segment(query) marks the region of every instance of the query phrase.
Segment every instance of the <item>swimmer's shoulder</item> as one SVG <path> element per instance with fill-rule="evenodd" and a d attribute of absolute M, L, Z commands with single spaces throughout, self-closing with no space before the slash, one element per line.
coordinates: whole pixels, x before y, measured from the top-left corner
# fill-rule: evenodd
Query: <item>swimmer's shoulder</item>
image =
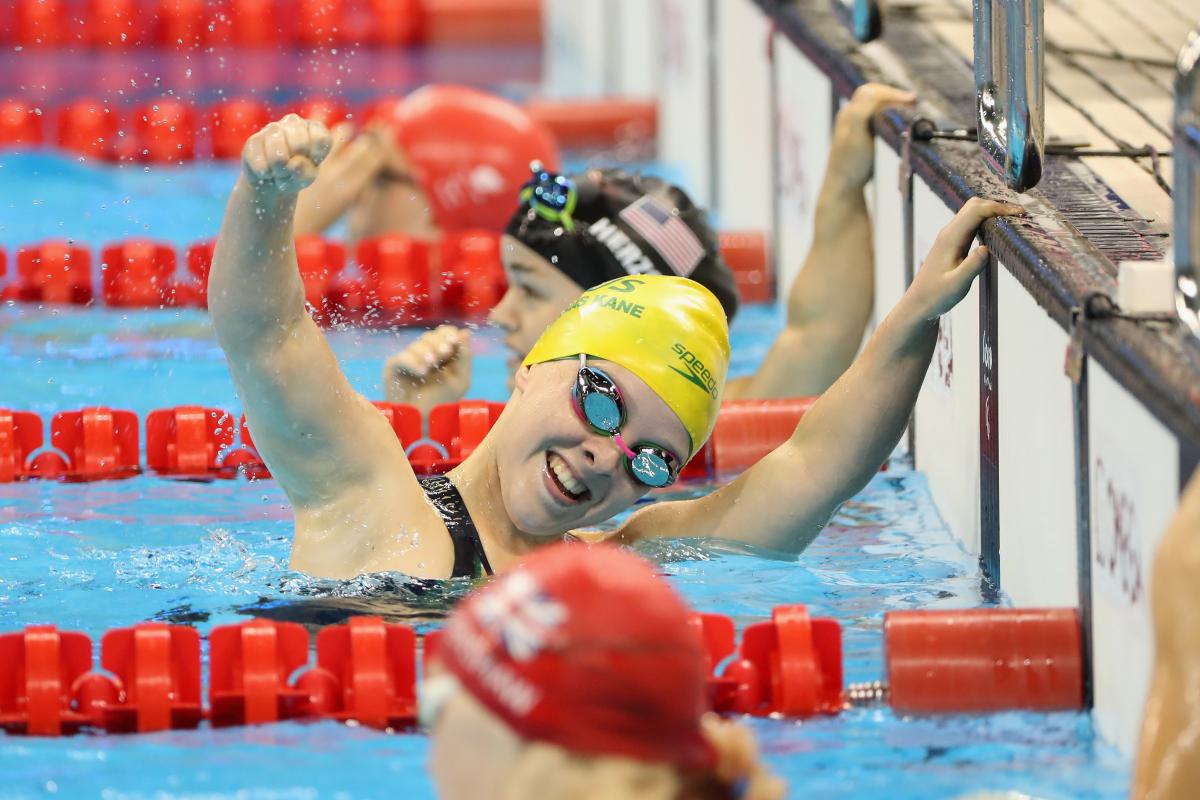
<path fill-rule="evenodd" d="M 344 577 L 371 572 L 399 572 L 418 578 L 444 578 L 450 574 L 454 561 L 453 546 L 443 521 L 429 502 L 410 470 L 408 475 L 397 475 L 375 483 L 348 489 L 321 505 L 296 511 L 296 537 L 293 549 L 293 568 L 328 577 Z"/>
<path fill-rule="evenodd" d="M 697 498 L 652 502 L 639 508 L 610 535 L 609 541 L 625 545 L 632 545 L 647 539 L 709 536 L 715 522 L 714 514 L 719 515 L 720 509 L 711 502 L 712 494 Z"/>

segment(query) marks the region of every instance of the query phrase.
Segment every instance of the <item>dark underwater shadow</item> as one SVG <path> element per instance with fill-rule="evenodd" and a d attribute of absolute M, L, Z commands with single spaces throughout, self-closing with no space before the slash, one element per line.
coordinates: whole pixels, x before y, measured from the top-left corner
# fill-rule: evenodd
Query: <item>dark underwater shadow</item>
<path fill-rule="evenodd" d="M 342 581 L 306 579 L 298 586 L 289 586 L 285 594 L 261 597 L 255 602 L 209 611 L 201 610 L 186 604 L 163 610 L 152 617 L 156 621 L 188 625 L 206 622 L 211 616 L 230 612 L 249 617 L 301 624 L 312 630 L 343 623 L 356 616 L 376 616 L 389 623 L 404 624 L 421 631 L 438 625 L 459 601 L 475 587 L 474 582 L 464 579 L 441 580 L 417 579 L 394 573 L 376 573 Z"/>

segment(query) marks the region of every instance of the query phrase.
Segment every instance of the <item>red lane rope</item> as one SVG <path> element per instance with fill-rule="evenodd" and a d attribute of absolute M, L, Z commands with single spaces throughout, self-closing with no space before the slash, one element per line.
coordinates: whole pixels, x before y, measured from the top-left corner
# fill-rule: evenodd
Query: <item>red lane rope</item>
<path fill-rule="evenodd" d="M 244 416 L 240 419 L 221 409 L 191 406 L 152 410 L 142 423 L 134 412 L 98 406 L 56 413 L 50 421 L 48 443 L 42 418 L 33 412 L 0 409 L 0 483 L 40 479 L 83 482 L 129 478 L 144 471 L 160 476 L 197 480 L 270 477 L 258 454 Z M 503 403 L 465 400 L 431 409 L 425 434 L 420 412 L 414 406 L 375 403 L 406 450 L 410 462 L 419 474 L 441 474 L 458 465 L 479 445 L 501 414 Z M 787 440 L 813 401 L 812 397 L 777 400 L 732 401 L 722 405 L 715 434 L 683 471 L 684 478 L 702 478 L 733 469 L 744 469 Z M 735 459 L 723 459 L 726 449 L 737 454 Z M 750 427 L 743 420 L 756 420 Z"/>
<path fill-rule="evenodd" d="M 150 47 L 186 51 L 214 48 L 251 49 L 276 48 L 330 48 L 351 46 L 406 47 L 423 44 L 538 44 L 541 40 L 541 0 L 220 0 L 14 0 L 7 18 L 0 21 L 0 42 L 31 50 L 47 50 L 81 47 L 110 52 Z"/>
<path fill-rule="evenodd" d="M 384 327 L 432 323 L 451 317 L 480 317 L 497 304 L 507 287 L 497 235 L 483 230 L 446 234 L 434 241 L 392 234 L 359 242 L 351 271 L 345 245 L 311 234 L 296 239 L 296 255 L 307 301 L 319 323 Z M 150 239 L 136 238 L 107 244 L 97 249 L 75 241 L 53 240 L 21 247 L 10 259 L 0 247 L 0 301 L 81 305 L 96 304 L 126 308 L 206 307 L 207 282 L 213 258 L 214 241 L 199 241 L 178 252 L 172 245 Z M 770 300 L 770 281 L 766 240 L 762 233 L 730 232 L 719 235 L 721 252 L 732 269 L 743 300 L 751 302 Z M 94 284 L 93 263 L 99 264 L 100 284 L 98 293 Z"/>
<path fill-rule="evenodd" d="M 309 634 L 301 624 L 260 619 L 216 627 L 210 632 L 208 706 L 203 705 L 201 637 L 195 628 L 152 622 L 106 632 L 101 639 L 101 672 L 93 670 L 91 640 L 87 635 L 40 624 L 0 636 L 0 728 L 14 734 L 57 736 L 86 729 L 112 733 L 196 728 L 205 718 L 215 727 L 322 718 L 356 722 L 380 729 L 411 729 L 417 722 L 417 637 L 412 629 L 365 615 L 321 630 L 316 639 L 316 666 L 310 666 Z M 903 713 L 959 713 L 1010 709 L 1051 710 L 1083 708 L 1082 655 L 1078 615 L 1075 609 L 986 609 L 890 612 L 884 626 L 888 660 L 892 706 Z M 738 640 L 730 616 L 694 613 L 691 622 L 707 651 L 709 708 L 717 712 L 798 717 L 838 714 L 844 707 L 841 626 L 833 619 L 811 617 L 804 605 L 776 606 L 770 620 L 749 625 Z M 427 664 L 440 645 L 440 630 L 425 635 L 423 657 Z M 897 661 L 913 664 L 908 676 L 897 676 Z M 915 694 L 908 689 L 915 679 L 922 687 Z M 960 679 L 965 670 L 972 674 L 966 685 Z"/>
<path fill-rule="evenodd" d="M 240 159 L 243 143 L 272 119 L 291 112 L 332 125 L 347 121 L 372 119 L 382 104 L 376 100 L 355 110 L 335 98 L 316 96 L 274 107 L 253 97 L 238 97 L 202 107 L 170 95 L 126 109 L 98 98 L 82 98 L 52 110 L 20 98 L 0 99 L 0 149 L 53 145 L 98 160 L 180 165 L 202 157 L 221 160 Z M 650 101 L 609 99 L 581 101 L 532 101 L 525 106 L 531 116 L 546 125 L 561 146 L 569 149 L 604 148 L 626 143 L 654 140 L 657 122 L 657 105 Z"/>
<path fill-rule="evenodd" d="M 479 317 L 496 304 L 507 288 L 499 253 L 498 236 L 484 231 L 447 234 L 433 242 L 393 234 L 364 241 L 357 246 L 356 275 L 348 270 L 344 245 L 314 235 L 296 239 L 296 253 L 306 297 L 318 322 L 329 325 L 351 323 L 372 327 L 430 323 L 452 316 Z M 93 249 L 77 242 L 54 240 L 22 247 L 14 254 L 11 280 L 0 284 L 0 300 L 81 305 L 96 304 L 122 308 L 206 307 L 207 282 L 213 258 L 214 242 L 200 241 L 178 253 L 172 245 L 147 239 L 132 239 L 101 246 L 98 257 L 100 284 L 98 293 L 93 281 Z M 8 273 L 6 253 L 0 248 L 0 280 Z"/>

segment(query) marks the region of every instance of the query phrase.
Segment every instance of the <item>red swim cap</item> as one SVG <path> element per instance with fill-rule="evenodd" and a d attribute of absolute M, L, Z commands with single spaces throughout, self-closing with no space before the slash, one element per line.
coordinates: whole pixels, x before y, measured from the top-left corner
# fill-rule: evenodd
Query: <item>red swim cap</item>
<path fill-rule="evenodd" d="M 495 95 L 457 85 L 429 85 L 410 94 L 398 103 L 377 105 L 373 117 L 391 125 L 398 145 L 407 157 L 414 176 L 431 203 L 435 224 L 446 230 L 483 229 L 499 233 L 518 204 L 519 188 L 528 180 L 530 161 L 539 160 L 552 169 L 558 169 L 559 157 L 556 144 L 550 131 L 515 104 Z"/>
<path fill-rule="evenodd" d="M 711 768 L 715 754 L 701 732 L 700 718 L 706 709 L 706 678 L 700 633 L 689 622 L 689 607 L 646 561 L 615 547 L 563 544 L 546 547 L 463 602 L 451 616 L 437 653 L 444 665 L 472 695 L 521 737 L 553 743 L 578 753 L 617 755 L 693 769 Z"/>

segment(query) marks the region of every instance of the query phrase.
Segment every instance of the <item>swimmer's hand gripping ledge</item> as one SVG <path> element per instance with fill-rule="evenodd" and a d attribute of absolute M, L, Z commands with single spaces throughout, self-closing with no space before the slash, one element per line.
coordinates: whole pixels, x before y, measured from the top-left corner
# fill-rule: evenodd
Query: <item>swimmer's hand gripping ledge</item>
<path fill-rule="evenodd" d="M 859 491 L 888 457 L 907 424 L 935 347 L 939 317 L 960 302 L 989 258 L 985 247 L 968 252 L 979 225 L 992 217 L 1022 213 L 1019 207 L 972 197 L 940 233 L 908 291 L 877 330 L 851 367 L 816 401 L 786 441 L 731 483 L 695 501 L 652 504 L 634 514 L 619 532 L 626 541 L 650 537 L 712 536 L 800 552 L 813 540 L 842 503 Z"/>

